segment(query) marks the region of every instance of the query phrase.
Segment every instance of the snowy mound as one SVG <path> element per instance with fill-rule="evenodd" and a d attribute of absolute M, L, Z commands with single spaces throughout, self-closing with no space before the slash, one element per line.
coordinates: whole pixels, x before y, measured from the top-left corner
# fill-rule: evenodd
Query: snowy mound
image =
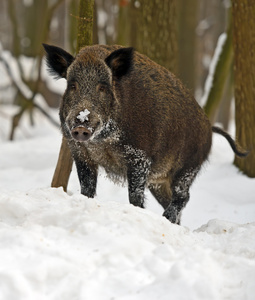
<path fill-rule="evenodd" d="M 0 270 L 0 299 L 100 299 L 104 300 L 111 299 L 202 299 L 237 299 L 254 299 L 255 289 L 255 224 L 241 225 L 220 221 L 212 221 L 195 232 L 180 226 L 174 225 L 164 218 L 149 211 L 140 209 L 128 204 L 119 204 L 115 202 L 100 202 L 77 194 L 70 197 L 60 189 L 38 189 L 28 192 L 2 194 L 0 198 L 0 255 L 1 259 Z"/>
<path fill-rule="evenodd" d="M 182 218 L 182 226 L 173 225 L 161 216 L 163 211 L 148 191 L 146 191 L 146 209 L 140 209 L 128 204 L 127 186 L 115 186 L 101 174 L 98 181 L 97 198 L 89 199 L 79 194 L 80 189 L 75 167 L 71 175 L 67 194 L 60 189 L 49 188 L 56 163 L 61 141 L 61 132 L 40 115 L 35 114 L 36 126 L 32 129 L 27 118 L 23 120 L 16 133 L 14 142 L 8 142 L 7 137 L 11 123 L 8 115 L 13 114 L 13 107 L 5 110 L 2 105 L 0 117 L 0 207 L 0 300 L 170 300 L 253 300 L 255 293 L 255 204 L 255 180 L 242 175 L 232 164 L 233 154 L 227 142 L 219 136 L 214 136 L 214 144 L 209 161 L 192 187 L 190 201 L 184 210 Z M 57 111 L 50 112 L 57 118 Z"/>

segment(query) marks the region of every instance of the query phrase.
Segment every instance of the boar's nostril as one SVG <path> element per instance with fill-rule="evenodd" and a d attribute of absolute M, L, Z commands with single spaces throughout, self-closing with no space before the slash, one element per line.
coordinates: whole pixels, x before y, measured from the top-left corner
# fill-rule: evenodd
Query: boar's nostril
<path fill-rule="evenodd" d="M 81 141 L 85 141 L 88 140 L 91 136 L 92 134 L 90 130 L 82 126 L 77 126 L 79 127 L 75 127 L 71 132 L 72 136 L 75 140 Z"/>

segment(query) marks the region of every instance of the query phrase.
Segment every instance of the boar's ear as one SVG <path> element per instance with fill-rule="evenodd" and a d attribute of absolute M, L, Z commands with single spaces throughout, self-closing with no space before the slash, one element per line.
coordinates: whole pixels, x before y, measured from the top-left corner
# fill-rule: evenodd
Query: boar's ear
<path fill-rule="evenodd" d="M 73 62 L 74 58 L 72 55 L 62 49 L 58 47 L 45 44 L 43 44 L 43 46 L 47 54 L 46 57 L 46 61 L 47 65 L 49 68 L 50 73 L 55 76 L 56 79 L 62 78 L 66 78 L 67 72 L 67 70 L 71 63 Z"/>
<path fill-rule="evenodd" d="M 130 48 L 121 48 L 112 52 L 105 60 L 106 64 L 109 66 L 112 71 L 113 75 L 119 78 L 124 75 L 127 74 L 131 67 L 133 62 L 133 56 L 134 50 L 131 46 Z"/>

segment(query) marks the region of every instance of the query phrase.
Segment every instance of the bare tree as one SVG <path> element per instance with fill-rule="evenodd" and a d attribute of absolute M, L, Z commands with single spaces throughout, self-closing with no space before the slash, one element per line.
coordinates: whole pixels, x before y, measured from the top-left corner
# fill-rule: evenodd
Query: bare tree
<path fill-rule="evenodd" d="M 153 60 L 175 73 L 177 72 L 177 11 L 176 0 L 163 0 L 165 1 L 153 0 L 149 1 L 143 0 L 138 1 L 134 0 L 129 1 L 123 0 L 120 3 L 120 8 L 117 43 L 126 46 L 133 46 L 138 51 L 146 55 Z"/>
<path fill-rule="evenodd" d="M 175 73 L 177 72 L 177 15 L 176 0 L 168 0 L 160 1 L 156 0 L 146 1 L 139 1 L 131 0 L 131 17 L 135 20 L 131 24 L 131 45 L 136 47 L 135 48 L 139 51 L 158 63 Z"/>
<path fill-rule="evenodd" d="M 178 22 L 178 60 L 179 58 L 178 67 L 178 74 L 180 78 L 186 86 L 194 92 L 195 92 L 195 88 L 197 71 L 196 57 L 197 47 L 197 43 L 196 28 L 198 24 L 198 16 L 199 0 L 192 0 L 194 1 L 186 0 L 180 0 L 177 2 Z"/>
<path fill-rule="evenodd" d="M 10 31 L 9 38 L 3 39 L 3 48 L 11 51 L 14 58 L 16 59 L 18 68 L 15 72 L 20 74 L 14 74 L 8 60 L 2 55 L 0 57 L 2 64 L 6 69 L 8 75 L 15 95 L 14 103 L 18 105 L 19 109 L 18 113 L 13 116 L 12 122 L 12 126 L 10 134 L 11 141 L 14 137 L 15 130 L 19 124 L 20 120 L 26 111 L 30 116 L 31 122 L 33 125 L 33 110 L 37 109 L 43 113 L 49 120 L 58 126 L 58 125 L 43 108 L 34 101 L 38 94 L 42 95 L 49 105 L 53 106 L 60 101 L 60 95 L 50 90 L 41 76 L 41 69 L 43 54 L 41 42 L 47 39 L 50 31 L 50 25 L 54 14 L 56 10 L 65 0 L 58 0 L 51 4 L 47 1 L 34 1 L 27 7 L 23 2 L 11 0 L 9 2 L 5 1 L 5 7 L 2 2 L 2 8 L 7 12 L 10 28 L 3 28 L 2 33 Z M 33 59 L 33 72 L 31 72 L 32 76 L 25 76 L 24 66 L 20 63 L 20 58 L 22 54 Z M 29 92 L 24 94 L 24 89 L 21 88 L 21 83 Z M 42 14 L 45 16 L 39 22 L 37 21 Z M 20 78 L 18 83 L 14 75 L 16 75 Z"/>

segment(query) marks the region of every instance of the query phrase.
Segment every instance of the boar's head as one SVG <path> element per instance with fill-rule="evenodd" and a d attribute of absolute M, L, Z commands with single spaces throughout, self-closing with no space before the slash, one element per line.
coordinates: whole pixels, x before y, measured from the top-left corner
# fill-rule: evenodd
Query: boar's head
<path fill-rule="evenodd" d="M 115 96 L 113 82 L 113 78 L 119 79 L 128 72 L 132 64 L 133 48 L 121 48 L 116 50 L 111 53 L 103 53 L 97 52 L 89 47 L 83 48 L 75 58 L 61 48 L 44 44 L 44 47 L 47 53 L 47 64 L 52 74 L 57 78 L 65 78 L 67 81 L 67 87 L 60 106 L 60 119 L 63 133 L 68 140 L 73 139 L 80 142 L 90 141 L 100 136 L 102 139 L 102 130 L 112 122 L 118 109 L 118 102 Z"/>

